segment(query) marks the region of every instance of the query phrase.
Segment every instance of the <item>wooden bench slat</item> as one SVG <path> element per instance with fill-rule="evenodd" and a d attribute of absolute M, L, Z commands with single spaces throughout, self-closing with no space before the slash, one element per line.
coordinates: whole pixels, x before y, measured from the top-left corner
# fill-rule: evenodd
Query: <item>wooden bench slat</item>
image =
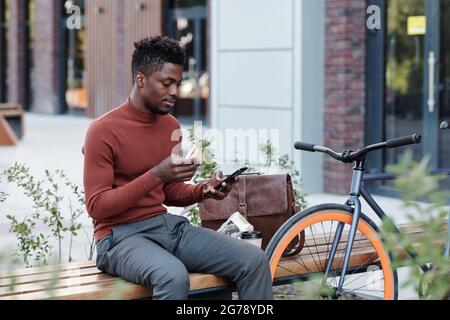
<path fill-rule="evenodd" d="M 0 279 L 7 277 L 8 278 L 12 276 L 32 275 L 53 272 L 56 268 L 62 271 L 66 271 L 76 269 L 82 269 L 95 267 L 95 261 L 89 261 L 76 262 L 54 266 L 48 265 L 50 266 L 37 267 L 21 269 L 17 269 L 5 270 L 0 271 Z"/>
<path fill-rule="evenodd" d="M 51 292 L 45 292 L 43 291 L 4 297 L 0 297 L 0 300 L 38 300 L 53 299 L 76 300 L 87 299 L 96 300 L 110 297 L 117 291 L 117 287 L 109 282 L 105 284 L 96 284 L 71 288 L 57 289 Z M 137 285 L 130 285 L 127 292 L 122 296 L 128 299 L 137 299 L 144 298 L 151 295 L 151 290 Z"/>
<path fill-rule="evenodd" d="M 6 286 L 10 286 L 13 281 L 16 284 L 21 284 L 39 282 L 52 280 L 56 277 L 61 279 L 65 279 L 78 277 L 89 276 L 102 273 L 103 272 L 95 267 L 89 267 L 91 268 L 76 269 L 72 269 L 68 271 L 64 271 L 55 273 L 51 272 L 39 274 L 30 275 L 22 276 L 14 276 L 7 278 L 0 279 L 0 288 Z"/>
<path fill-rule="evenodd" d="M 61 279 L 53 285 L 57 289 L 61 288 L 82 286 L 99 282 L 111 282 L 111 284 L 118 283 L 119 279 L 105 273 L 100 273 L 98 274 L 81 276 L 79 277 L 73 277 L 65 279 Z M 229 281 L 215 276 L 213 275 L 197 273 L 190 273 L 191 290 L 196 290 L 228 285 Z M 40 291 L 44 291 L 49 288 L 50 281 L 43 281 L 39 282 L 22 284 L 17 284 L 13 287 L 15 292 L 11 293 L 9 286 L 0 287 L 0 297 L 17 294 L 22 294 Z"/>
<path fill-rule="evenodd" d="M 51 299 L 51 296 L 66 299 L 92 299 L 109 298 L 110 295 L 114 296 L 116 291 L 122 289 L 125 291 L 120 294 L 120 298 L 135 299 L 147 298 L 151 297 L 151 290 L 140 285 L 129 283 L 113 277 L 106 274 L 102 274 L 102 278 L 94 284 L 89 284 L 88 280 L 85 285 L 76 285 L 65 288 L 57 288 L 50 293 L 43 290 L 35 292 L 8 294 L 10 295 L 0 294 L 0 300 L 5 299 L 9 300 L 14 299 Z M 194 273 L 190 275 L 190 290 L 193 291 L 203 289 L 226 286 L 230 284 L 227 280 L 208 274 Z M 28 290 L 33 290 L 33 288 L 28 288 Z"/>
<path fill-rule="evenodd" d="M 53 289 L 66 288 L 71 288 L 86 285 L 92 284 L 99 283 L 106 281 L 114 282 L 116 278 L 113 277 L 104 273 L 94 275 L 90 275 L 76 278 L 60 279 L 55 283 Z M 49 290 L 52 283 L 51 281 L 44 281 L 42 282 L 14 285 L 13 290 L 15 291 L 12 293 L 9 287 L 5 286 L 0 288 L 0 297 L 18 294 L 22 294 Z"/>

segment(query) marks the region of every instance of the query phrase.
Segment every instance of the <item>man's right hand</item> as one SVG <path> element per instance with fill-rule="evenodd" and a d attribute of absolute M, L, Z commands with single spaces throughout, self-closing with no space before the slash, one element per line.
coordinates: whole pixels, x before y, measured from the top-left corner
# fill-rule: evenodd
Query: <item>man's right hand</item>
<path fill-rule="evenodd" d="M 192 159 L 188 160 L 182 159 L 175 155 L 172 155 L 153 168 L 152 171 L 158 179 L 165 183 L 182 182 L 190 181 L 195 173 L 199 165 L 198 164 L 194 164 Z"/>

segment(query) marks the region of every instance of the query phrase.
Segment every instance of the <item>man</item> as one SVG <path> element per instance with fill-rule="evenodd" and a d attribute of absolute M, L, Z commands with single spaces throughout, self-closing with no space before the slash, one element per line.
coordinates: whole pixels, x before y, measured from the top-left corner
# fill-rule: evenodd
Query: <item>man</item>
<path fill-rule="evenodd" d="M 163 204 L 170 206 L 188 206 L 202 201 L 209 196 L 220 201 L 226 197 L 232 186 L 223 183 L 222 173 L 217 171 L 207 183 L 195 185 L 186 184 L 195 173 L 198 165 L 190 163 L 180 164 L 180 159 L 174 150 L 179 150 L 181 140 L 173 141 L 174 132 L 180 129 L 179 122 L 168 113 L 175 105 L 177 92 L 181 82 L 185 53 L 177 41 L 163 37 L 145 38 L 136 43 L 132 61 L 133 88 L 128 101 L 93 122 L 88 129 L 83 151 L 85 156 L 84 169 L 84 181 L 87 210 L 95 222 L 95 235 L 97 247 L 97 267 L 110 274 L 152 288 L 154 299 L 187 299 L 189 290 L 189 272 L 202 272 L 228 278 L 236 284 L 240 299 L 272 299 L 272 283 L 268 260 L 264 252 L 257 247 L 208 229 L 192 226 L 185 217 L 168 214 Z M 212 188 L 222 182 L 225 188 L 217 192 Z"/>

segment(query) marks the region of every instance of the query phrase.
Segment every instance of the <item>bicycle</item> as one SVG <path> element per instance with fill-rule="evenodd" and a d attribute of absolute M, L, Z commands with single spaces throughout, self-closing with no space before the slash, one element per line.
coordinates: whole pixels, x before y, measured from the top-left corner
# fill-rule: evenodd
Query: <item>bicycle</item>
<path fill-rule="evenodd" d="M 357 151 L 347 150 L 341 153 L 326 147 L 300 142 L 295 143 L 295 149 L 304 151 L 325 153 L 341 163 L 354 163 L 352 180 L 349 197 L 344 205 L 331 203 L 314 206 L 296 214 L 283 224 L 267 246 L 266 251 L 269 257 L 272 276 L 275 280 L 275 273 L 280 270 L 286 273 L 286 278 L 295 277 L 300 273 L 315 274 L 322 278 L 320 294 L 323 299 L 378 299 L 393 300 L 398 298 L 398 280 L 397 271 L 392 264 L 391 254 L 385 245 L 376 224 L 361 211 L 361 205 L 360 196 L 364 199 L 382 221 L 390 220 L 396 233 L 402 234 L 363 186 L 365 163 L 367 154 L 373 151 L 416 144 L 421 142 L 421 135 L 415 135 L 390 140 L 364 147 Z M 283 261 L 282 254 L 294 238 L 304 232 L 305 242 L 302 254 L 290 259 L 288 265 Z M 413 248 L 409 247 L 405 251 L 413 257 L 417 255 Z M 428 266 L 422 266 L 424 271 L 428 271 Z"/>

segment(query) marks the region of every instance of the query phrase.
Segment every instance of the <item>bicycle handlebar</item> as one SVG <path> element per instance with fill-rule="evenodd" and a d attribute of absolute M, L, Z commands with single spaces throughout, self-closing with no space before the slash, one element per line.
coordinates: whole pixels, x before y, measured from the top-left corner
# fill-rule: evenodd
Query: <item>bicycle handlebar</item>
<path fill-rule="evenodd" d="M 294 149 L 301 150 L 311 152 L 315 152 L 314 147 L 316 146 L 313 144 L 306 143 L 300 142 L 296 142 L 294 146 L 296 148 Z"/>
<path fill-rule="evenodd" d="M 339 161 L 346 163 L 350 163 L 361 160 L 365 157 L 366 154 L 372 151 L 381 149 L 390 148 L 395 148 L 408 145 L 421 143 L 422 136 L 418 134 L 414 134 L 414 135 L 398 138 L 391 139 L 387 141 L 367 146 L 355 152 L 350 150 L 340 153 L 333 150 L 329 148 L 308 143 L 300 142 L 296 142 L 294 145 L 295 149 L 300 150 L 311 152 L 319 152 L 324 153 Z"/>
<path fill-rule="evenodd" d="M 413 134 L 415 135 L 398 138 L 391 139 L 387 141 L 386 142 L 388 148 L 394 148 L 412 144 L 420 143 L 422 139 L 422 136 L 418 134 Z"/>

